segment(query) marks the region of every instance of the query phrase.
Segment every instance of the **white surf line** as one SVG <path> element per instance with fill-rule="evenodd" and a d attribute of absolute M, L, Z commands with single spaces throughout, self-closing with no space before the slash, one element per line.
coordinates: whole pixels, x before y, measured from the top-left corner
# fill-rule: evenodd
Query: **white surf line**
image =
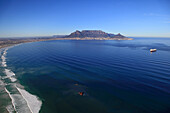
<path fill-rule="evenodd" d="M 14 113 L 15 110 L 14 109 L 12 105 L 8 105 L 6 108 L 9 113 Z"/>
<path fill-rule="evenodd" d="M 11 102 L 13 106 L 15 111 L 18 113 L 32 113 L 29 108 L 26 101 L 20 93 L 16 88 L 14 83 L 9 86 L 8 87 L 12 88 L 11 91 L 9 89 L 8 91 L 6 87 L 5 90 L 8 94 L 11 99 Z"/>
<path fill-rule="evenodd" d="M 10 93 L 5 87 L 4 89 L 7 93 L 11 99 L 12 100 L 11 103 L 13 103 L 6 106 L 6 110 L 10 113 L 14 113 L 14 110 L 16 113 L 16 110 L 14 104 L 14 100 L 10 94 Z M 1 59 L 2 59 L 1 63 L 2 67 L 7 67 L 6 62 L 6 57 L 5 57 L 7 53 L 8 48 L 4 49 L 5 50 L 1 49 L 0 53 L 1 51 Z M 7 85 L 7 84 L 2 81 L 1 80 L 5 78 L 0 76 L 0 80 L 1 78 L 0 83 L 0 85 L 4 87 Z M 11 78 L 11 81 L 15 81 L 16 80 Z"/>
<path fill-rule="evenodd" d="M 39 100 L 38 99 L 36 96 L 29 93 L 25 90 L 21 89 L 16 86 L 15 86 L 20 93 L 26 101 L 29 108 L 32 113 L 39 113 L 39 111 L 41 108 L 42 102 Z"/>
<path fill-rule="evenodd" d="M 16 111 L 16 107 L 14 103 L 14 100 L 11 95 L 9 91 L 5 88 L 5 90 L 8 94 L 12 101 L 12 105 L 14 106 L 14 110 Z"/>
<path fill-rule="evenodd" d="M 6 106 L 6 110 L 10 113 L 14 113 L 14 111 L 15 111 L 13 106 L 14 105 L 10 104 Z M 4 89 L 6 88 L 4 88 L 6 84 L 1 80 L 2 78 L 0 75 L 0 87 Z M 6 90 L 5 89 L 5 91 L 6 91 Z M 8 95 L 9 95 L 9 94 L 8 93 Z"/>
<path fill-rule="evenodd" d="M 6 59 L 4 55 L 1 56 L 2 62 L 2 67 L 7 67 L 6 63 Z"/>
<path fill-rule="evenodd" d="M 12 101 L 12 105 L 11 106 L 14 106 L 14 110 L 18 113 L 23 113 L 21 112 L 25 111 L 25 113 L 29 112 L 34 113 L 39 113 L 40 109 L 41 109 L 42 101 L 39 100 L 36 96 L 31 94 L 25 90 L 23 89 L 18 88 L 16 85 L 16 84 L 11 83 L 11 85 L 15 86 L 15 88 L 19 91 L 17 92 L 21 94 L 14 93 L 14 94 L 9 92 L 6 88 L 4 88 L 5 90 L 8 94 Z M 3 79 L 8 78 L 12 81 L 10 82 L 15 82 L 17 79 L 13 76 L 15 76 L 15 72 L 14 74 L 10 69 L 5 69 L 4 73 L 6 74 L 6 77 L 3 77 Z M 7 67 L 6 63 L 6 59 L 5 57 L 7 53 L 8 48 L 7 48 L 3 51 L 3 55 L 1 56 L 2 62 L 3 60 L 2 65 L 3 67 Z M 7 109 L 9 113 L 10 112 L 10 105 L 5 108 Z M 16 102 L 18 99 L 19 103 L 17 102 L 16 104 L 15 100 Z M 22 107 L 23 109 L 17 109 L 21 107 Z M 23 108 L 23 106 L 24 104 L 25 107 Z M 28 110 L 27 108 L 28 106 Z"/>
<path fill-rule="evenodd" d="M 5 85 L 3 81 L 1 79 L 1 74 L 0 77 L 0 86 L 4 86 Z"/>
<path fill-rule="evenodd" d="M 6 48 L 3 52 L 2 57 L 1 55 L 2 63 L 2 67 L 7 67 L 6 62 L 6 56 L 5 58 L 7 51 L 6 53 L 7 49 Z"/>
<path fill-rule="evenodd" d="M 12 81 L 10 82 L 15 82 L 17 79 L 13 76 L 15 76 L 15 72 L 14 74 L 11 70 L 8 69 L 4 69 L 6 70 L 4 71 L 6 75 L 7 76 L 2 79 L 8 78 Z"/>
<path fill-rule="evenodd" d="M 10 82 L 15 82 L 16 80 L 16 78 L 12 76 L 16 76 L 15 75 L 11 70 L 8 69 L 5 69 L 6 78 L 5 76 L 3 79 L 8 78 L 12 81 Z M 1 56 L 2 62 L 2 67 L 7 67 L 6 62 L 6 57 L 5 57 L 7 53 L 7 50 L 10 48 L 6 48 L 3 52 L 3 55 Z"/>
<path fill-rule="evenodd" d="M 5 48 L 4 53 L 3 51 L 3 55 L 6 55 L 7 53 L 8 48 Z"/>
<path fill-rule="evenodd" d="M 6 61 L 6 57 L 5 57 L 7 53 L 7 50 L 10 48 L 5 48 L 3 51 L 2 56 L 1 54 L 2 63 L 2 67 L 7 67 Z"/>

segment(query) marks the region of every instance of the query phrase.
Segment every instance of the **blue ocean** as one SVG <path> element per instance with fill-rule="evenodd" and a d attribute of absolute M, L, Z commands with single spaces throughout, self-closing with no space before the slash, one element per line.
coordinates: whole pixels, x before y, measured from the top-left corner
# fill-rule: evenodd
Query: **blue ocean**
<path fill-rule="evenodd" d="M 30 112 L 51 113 L 166 113 L 170 112 L 170 38 L 136 38 L 133 40 L 119 40 L 121 41 L 113 40 L 59 40 L 36 42 L 21 44 L 10 48 L 1 50 L 2 63 L 4 63 L 1 67 L 1 80 L 0 84 L 4 88 L 0 90 L 4 92 L 0 94 L 0 107 L 1 111 L 5 111 L 6 108 L 8 111 L 17 112 L 24 111 L 24 113 Z M 157 51 L 151 53 L 149 50 L 156 47 Z M 84 95 L 79 95 L 81 91 Z M 30 98 L 34 100 L 29 101 Z"/>

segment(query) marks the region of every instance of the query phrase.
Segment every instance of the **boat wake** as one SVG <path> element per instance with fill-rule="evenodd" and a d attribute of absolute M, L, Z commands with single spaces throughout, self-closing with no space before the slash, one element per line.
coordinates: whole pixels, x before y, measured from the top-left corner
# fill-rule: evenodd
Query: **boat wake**
<path fill-rule="evenodd" d="M 6 92 L 9 96 L 11 100 L 11 104 L 10 104 L 6 106 L 6 110 L 10 113 L 16 112 L 19 113 L 38 113 L 41 108 L 42 103 L 37 96 L 31 94 L 22 88 L 20 88 L 24 86 L 22 86 L 17 81 L 14 71 L 13 73 L 10 69 L 9 70 L 6 63 L 6 59 L 7 51 L 9 48 L 4 48 L 6 49 L 2 50 L 1 59 L 1 63 L 3 71 L 5 75 L 6 76 L 0 76 L 0 86 L 3 87 Z"/>

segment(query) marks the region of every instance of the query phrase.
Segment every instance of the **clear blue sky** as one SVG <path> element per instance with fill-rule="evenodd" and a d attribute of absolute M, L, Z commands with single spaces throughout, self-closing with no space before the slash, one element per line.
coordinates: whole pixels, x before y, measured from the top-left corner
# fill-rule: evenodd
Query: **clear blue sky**
<path fill-rule="evenodd" d="M 121 33 L 127 36 L 135 36 L 158 37 L 170 37 L 170 0 L 0 0 L 0 37 L 37 36 L 45 36 L 61 34 L 68 34 L 76 30 L 102 30 L 106 32 L 115 33 Z"/>

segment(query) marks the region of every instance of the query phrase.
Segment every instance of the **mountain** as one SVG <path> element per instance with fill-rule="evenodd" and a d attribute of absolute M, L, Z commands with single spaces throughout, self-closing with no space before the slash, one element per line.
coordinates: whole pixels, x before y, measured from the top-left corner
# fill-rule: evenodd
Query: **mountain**
<path fill-rule="evenodd" d="M 119 33 L 116 35 L 112 37 L 115 38 L 127 38 Z"/>
<path fill-rule="evenodd" d="M 116 35 L 109 33 L 104 32 L 100 30 L 81 30 L 83 31 L 76 30 L 76 31 L 65 37 L 66 38 L 88 38 L 86 37 L 91 38 L 126 38 L 126 37 L 120 34 L 120 33 Z"/>
<path fill-rule="evenodd" d="M 104 38 L 109 37 L 112 35 L 115 35 L 113 34 L 109 34 L 104 32 L 100 30 L 86 30 L 78 31 L 78 30 L 74 32 L 67 36 L 67 37 L 72 38 L 77 37 L 82 38 L 89 37 L 93 38 L 102 37 Z"/>

